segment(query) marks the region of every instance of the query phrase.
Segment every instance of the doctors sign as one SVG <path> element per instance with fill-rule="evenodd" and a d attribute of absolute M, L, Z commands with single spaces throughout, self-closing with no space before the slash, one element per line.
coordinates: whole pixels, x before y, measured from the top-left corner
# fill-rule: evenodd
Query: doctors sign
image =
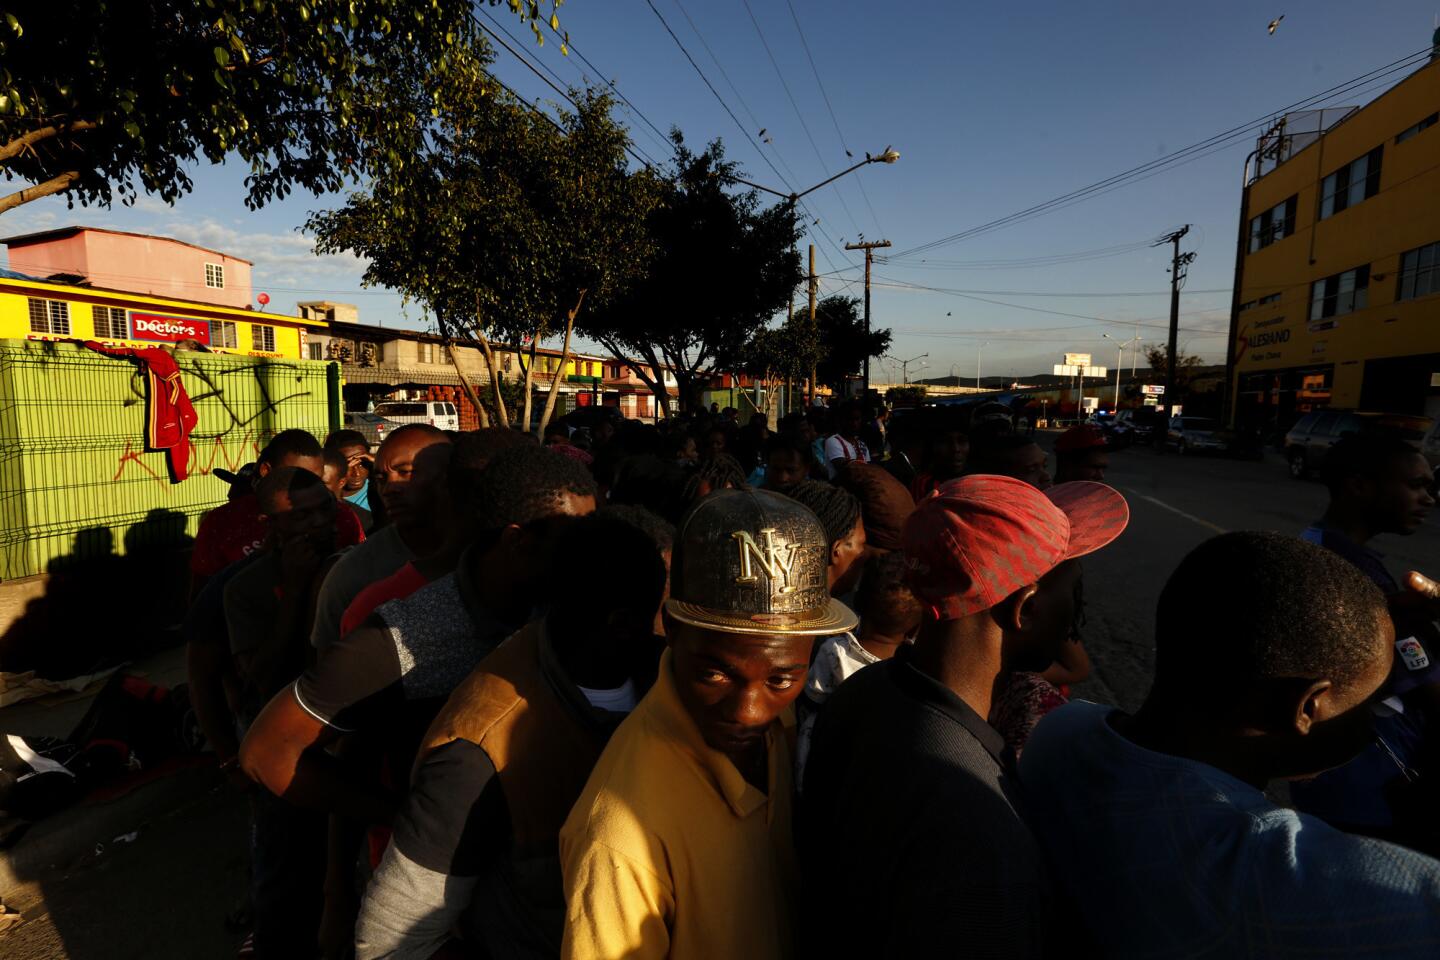
<path fill-rule="evenodd" d="M 194 340 L 205 345 L 210 345 L 210 324 L 206 321 L 131 311 L 130 316 L 133 339 L 172 342 Z"/>

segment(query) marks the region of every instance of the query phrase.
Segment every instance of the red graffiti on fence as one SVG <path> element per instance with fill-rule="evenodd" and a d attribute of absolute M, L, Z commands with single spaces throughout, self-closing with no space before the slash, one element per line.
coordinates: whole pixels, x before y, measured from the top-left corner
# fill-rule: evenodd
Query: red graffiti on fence
<path fill-rule="evenodd" d="M 199 458 L 202 448 L 198 446 L 192 447 L 192 464 L 191 475 L 211 475 L 217 466 L 233 471 L 258 456 L 260 446 L 253 436 L 253 432 L 247 429 L 239 441 L 237 453 L 232 454 L 221 437 L 214 438 L 209 450 L 209 459 L 203 466 L 199 465 Z M 120 480 L 130 462 L 134 463 L 154 480 L 165 486 L 169 486 L 169 476 L 152 470 L 141 457 L 145 450 L 134 450 L 132 442 L 127 442 L 123 453 L 117 463 L 117 470 L 111 482 Z"/>

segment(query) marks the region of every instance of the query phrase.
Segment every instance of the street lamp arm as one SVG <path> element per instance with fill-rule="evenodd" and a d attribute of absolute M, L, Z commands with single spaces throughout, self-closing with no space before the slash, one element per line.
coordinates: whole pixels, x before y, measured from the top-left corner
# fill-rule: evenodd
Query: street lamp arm
<path fill-rule="evenodd" d="M 888 146 L 881 154 L 872 156 L 866 153 L 865 158 L 817 184 L 799 192 L 783 192 L 732 174 L 725 174 L 725 179 L 745 185 L 785 199 L 793 205 L 801 198 L 868 164 L 877 162 L 891 164 L 899 159 L 900 154 Z"/>
<path fill-rule="evenodd" d="M 793 203 L 800 195 L 779 191 L 761 184 L 750 181 L 744 178 L 732 175 L 726 175 L 725 179 L 745 185 L 785 199 Z"/>

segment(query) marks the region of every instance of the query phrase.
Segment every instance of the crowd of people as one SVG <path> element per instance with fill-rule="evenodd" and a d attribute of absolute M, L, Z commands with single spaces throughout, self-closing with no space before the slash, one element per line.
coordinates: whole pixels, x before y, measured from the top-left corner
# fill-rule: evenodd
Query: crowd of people
<path fill-rule="evenodd" d="M 1371 541 L 1416 530 L 1434 503 L 1434 475 L 1411 446 L 1372 436 L 1342 440 L 1326 462 L 1330 509 L 1307 531 L 1221 534 L 1196 548 L 1170 577 L 1156 610 L 1154 689 L 1136 714 L 1070 699 L 1091 668 L 1084 641 L 1085 557 L 1108 547 L 1130 522 L 1127 500 L 1104 482 L 1110 452 L 1098 430 L 1078 426 L 1056 438 L 1053 459 L 1002 405 L 873 414 L 850 404 L 742 424 L 733 408 L 649 425 L 617 418 L 551 426 L 543 440 L 505 427 L 451 434 L 423 424 L 396 428 L 375 451 L 355 431 L 278 433 L 199 528 L 186 630 L 194 710 L 223 771 L 252 797 L 250 955 L 265 958 L 777 958 L 809 956 L 1437 957 L 1440 946 L 1440 836 L 1432 817 L 1437 738 L 1429 732 L 1440 703 L 1440 589 L 1420 574 L 1392 577 Z M 1285 805 L 1266 790 L 1291 781 Z"/>

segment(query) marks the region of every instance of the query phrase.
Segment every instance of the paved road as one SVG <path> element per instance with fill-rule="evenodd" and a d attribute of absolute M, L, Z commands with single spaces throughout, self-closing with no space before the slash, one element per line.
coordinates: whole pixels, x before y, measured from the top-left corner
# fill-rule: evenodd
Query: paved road
<path fill-rule="evenodd" d="M 18 960 L 231 957 L 240 934 L 226 928 L 226 917 L 243 898 L 245 805 L 240 795 L 220 791 L 145 824 L 133 841 L 117 843 L 60 875 L 38 879 L 23 890 L 7 891 L 7 900 L 26 915 L 26 923 L 0 937 L 0 955 Z M 1291 481 L 1278 457 L 1259 462 L 1183 458 L 1146 449 L 1119 452 L 1113 458 L 1109 480 L 1127 496 L 1133 512 L 1130 527 L 1115 544 L 1085 562 L 1088 609 L 1087 645 L 1096 668 L 1092 679 L 1079 686 L 1076 695 L 1135 709 L 1148 689 L 1153 661 L 1152 631 L 1154 606 L 1165 580 L 1187 551 L 1224 529 L 1264 529 L 1296 533 L 1322 512 L 1326 497 L 1319 483 Z M 1440 527 L 1434 519 L 1418 535 L 1379 542 L 1397 572 L 1411 567 L 1440 572 Z"/>
<path fill-rule="evenodd" d="M 1133 449 L 1114 453 L 1107 481 L 1125 493 L 1133 514 L 1128 530 L 1110 547 L 1085 561 L 1085 587 L 1089 622 L 1084 633 L 1095 668 L 1092 679 L 1076 688 L 1077 696 L 1135 709 L 1147 693 L 1153 667 L 1153 611 L 1166 578 L 1190 549 L 1219 532 L 1247 529 L 1297 533 L 1322 513 L 1328 496 L 1319 482 L 1290 480 L 1279 457 L 1271 455 L 1261 462 L 1160 454 L 1149 449 Z M 1374 542 L 1394 572 L 1440 570 L 1440 517 L 1433 515 L 1421 531 L 1410 537 L 1385 536 Z"/>

